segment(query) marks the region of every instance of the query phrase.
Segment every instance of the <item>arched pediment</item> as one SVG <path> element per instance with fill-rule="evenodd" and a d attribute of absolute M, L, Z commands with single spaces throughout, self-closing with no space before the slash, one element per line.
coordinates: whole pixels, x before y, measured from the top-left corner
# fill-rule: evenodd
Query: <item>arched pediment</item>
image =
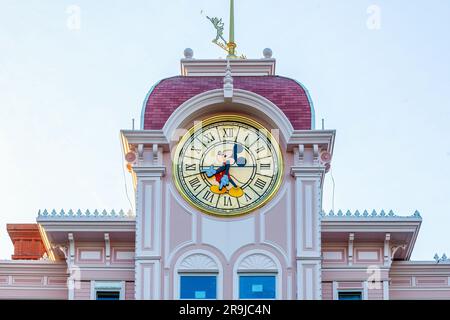
<path fill-rule="evenodd" d="M 219 269 L 217 263 L 210 257 L 204 254 L 198 253 L 197 254 L 193 254 L 188 256 L 182 260 L 179 266 L 180 271 L 181 270 L 205 270 L 216 271 Z"/>
<path fill-rule="evenodd" d="M 234 89 L 233 102 L 219 111 L 238 112 L 255 116 L 274 126 L 272 127 L 279 130 L 284 141 L 288 141 L 294 130 L 292 125 L 283 111 L 279 109 L 276 105 L 267 99 L 259 95 L 249 91 Z M 190 99 L 184 103 L 173 112 L 163 127 L 163 131 L 168 141 L 177 141 L 180 134 L 179 130 L 184 127 L 186 123 L 191 122 L 203 115 L 210 114 L 217 112 L 217 105 L 224 104 L 223 89 L 218 89 L 202 93 Z"/>
<path fill-rule="evenodd" d="M 268 256 L 264 254 L 259 253 L 255 253 L 248 256 L 243 259 L 240 263 L 238 267 L 238 271 L 273 271 L 278 269 L 276 264 L 274 260 Z"/>

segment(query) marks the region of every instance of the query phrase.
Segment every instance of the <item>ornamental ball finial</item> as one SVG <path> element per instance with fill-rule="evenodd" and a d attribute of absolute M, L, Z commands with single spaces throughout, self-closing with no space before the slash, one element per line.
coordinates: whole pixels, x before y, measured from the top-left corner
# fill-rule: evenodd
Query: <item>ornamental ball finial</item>
<path fill-rule="evenodd" d="M 268 59 L 272 58 L 273 53 L 271 49 L 269 48 L 265 48 L 263 51 L 264 58 Z"/>
<path fill-rule="evenodd" d="M 193 59 L 194 53 L 193 49 L 189 48 L 186 48 L 184 51 L 184 57 L 187 59 Z"/>

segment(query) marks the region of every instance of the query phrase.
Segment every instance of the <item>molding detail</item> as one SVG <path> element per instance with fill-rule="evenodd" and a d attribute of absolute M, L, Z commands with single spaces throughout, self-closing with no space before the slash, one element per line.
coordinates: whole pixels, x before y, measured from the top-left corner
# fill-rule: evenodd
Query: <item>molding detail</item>
<path fill-rule="evenodd" d="M 252 254 L 243 259 L 241 263 L 240 263 L 238 267 L 238 271 L 247 271 L 251 270 L 266 271 L 277 271 L 277 268 L 278 269 L 276 264 L 271 258 L 266 255 L 262 254 Z"/>
<path fill-rule="evenodd" d="M 69 268 L 71 267 L 74 261 L 75 255 L 75 243 L 73 233 L 69 233 L 68 235 L 69 247 L 69 254 L 67 258 L 68 258 L 68 264 Z"/>
<path fill-rule="evenodd" d="M 110 265 L 111 257 L 111 246 L 109 233 L 105 233 L 104 235 L 105 243 L 105 248 L 106 264 L 109 265 Z"/>
<path fill-rule="evenodd" d="M 223 59 L 181 59 L 181 74 L 184 76 L 223 76 L 226 63 L 228 63 Z M 264 76 L 275 75 L 276 60 L 272 58 L 267 59 L 234 59 L 230 61 L 230 63 L 237 77 L 238 76 Z"/>
<path fill-rule="evenodd" d="M 71 210 L 67 211 L 62 210 L 59 212 L 53 209 L 50 213 L 48 210 L 39 210 L 37 220 L 37 222 L 46 221 L 82 220 L 91 220 L 95 221 L 102 220 L 135 220 L 135 215 L 130 209 L 126 214 L 123 210 L 117 211 L 113 210 L 109 212 L 105 210 L 102 211 L 96 210 L 93 211 L 87 210 L 83 212 L 80 210 L 75 211 Z"/>
<path fill-rule="evenodd" d="M 188 270 L 209 270 L 218 271 L 218 266 L 216 262 L 210 257 L 204 254 L 194 254 L 182 259 L 184 260 L 180 263 L 179 270 L 179 271 Z"/>
<path fill-rule="evenodd" d="M 391 209 L 387 214 L 383 209 L 379 212 L 373 210 L 370 214 L 366 209 L 361 214 L 358 209 L 354 212 L 348 211 L 344 214 L 342 210 L 340 210 L 336 213 L 332 210 L 327 213 L 322 211 L 322 217 L 327 220 L 338 219 L 340 220 L 353 219 L 408 219 L 423 220 L 420 214 L 417 210 L 413 215 L 407 216 L 402 216 L 396 215 Z"/>
<path fill-rule="evenodd" d="M 350 233 L 349 235 L 348 246 L 348 264 L 350 267 L 353 263 L 353 246 L 354 238 L 354 233 Z"/>
<path fill-rule="evenodd" d="M 164 126 L 163 131 L 167 141 L 173 142 L 178 140 L 179 129 L 183 127 L 183 123 L 194 119 L 198 116 L 214 110 L 213 106 L 224 102 L 224 93 L 223 89 L 217 89 L 204 92 L 186 101 L 175 110 L 171 115 Z M 268 99 L 255 93 L 249 91 L 238 89 L 233 89 L 233 102 L 237 105 L 244 105 L 248 107 L 248 111 L 258 115 L 274 126 L 279 129 L 285 141 L 289 141 L 291 136 L 294 131 L 292 124 L 283 111 Z M 191 115 L 189 119 L 185 118 L 187 114 Z"/>
<path fill-rule="evenodd" d="M 134 172 L 138 178 L 149 177 L 154 177 L 159 178 L 165 176 L 166 171 L 166 167 L 164 166 L 141 166 L 139 167 L 133 167 Z"/>
<path fill-rule="evenodd" d="M 227 102 L 231 102 L 233 97 L 233 92 L 234 88 L 233 84 L 234 80 L 233 80 L 231 68 L 230 64 L 230 60 L 227 60 L 227 65 L 224 80 L 224 100 Z"/>

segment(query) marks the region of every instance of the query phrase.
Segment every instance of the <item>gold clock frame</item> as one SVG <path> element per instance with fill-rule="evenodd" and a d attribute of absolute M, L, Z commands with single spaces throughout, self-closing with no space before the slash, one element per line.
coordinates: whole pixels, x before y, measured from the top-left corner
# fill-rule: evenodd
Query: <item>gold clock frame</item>
<path fill-rule="evenodd" d="M 175 154 L 172 163 L 172 177 L 177 190 L 188 204 L 199 211 L 212 216 L 223 218 L 233 218 L 243 216 L 259 209 L 267 204 L 275 195 L 279 190 L 283 179 L 284 165 L 283 156 L 279 142 L 274 137 L 268 129 L 258 122 L 247 117 L 239 115 L 228 114 L 226 115 L 220 115 L 211 117 L 203 120 L 191 127 L 182 137 L 175 148 Z M 273 189 L 269 195 L 255 207 L 243 211 L 236 214 L 228 214 L 230 215 L 219 214 L 213 210 L 209 210 L 198 205 L 188 196 L 182 187 L 179 180 L 178 169 L 178 162 L 180 158 L 180 152 L 186 142 L 197 130 L 214 123 L 226 122 L 227 121 L 239 122 L 253 127 L 258 130 L 262 131 L 268 137 L 279 160 L 279 164 L 277 172 L 277 180 Z"/>

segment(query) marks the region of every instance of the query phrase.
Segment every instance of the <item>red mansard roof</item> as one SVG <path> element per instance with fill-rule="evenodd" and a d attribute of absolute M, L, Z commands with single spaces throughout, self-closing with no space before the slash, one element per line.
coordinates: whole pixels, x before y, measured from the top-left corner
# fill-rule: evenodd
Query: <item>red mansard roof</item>
<path fill-rule="evenodd" d="M 300 83 L 288 78 L 277 76 L 239 76 L 234 78 L 234 88 L 250 91 L 260 95 L 271 101 L 281 109 L 290 121 L 295 130 L 310 130 L 313 117 L 313 107 L 307 92 Z M 157 130 L 162 129 L 168 119 L 175 109 L 191 98 L 206 91 L 223 88 L 223 77 L 215 76 L 190 77 L 182 76 L 177 76 L 160 81 L 149 94 L 144 104 L 145 110 L 143 116 L 143 129 L 148 130 Z"/>

